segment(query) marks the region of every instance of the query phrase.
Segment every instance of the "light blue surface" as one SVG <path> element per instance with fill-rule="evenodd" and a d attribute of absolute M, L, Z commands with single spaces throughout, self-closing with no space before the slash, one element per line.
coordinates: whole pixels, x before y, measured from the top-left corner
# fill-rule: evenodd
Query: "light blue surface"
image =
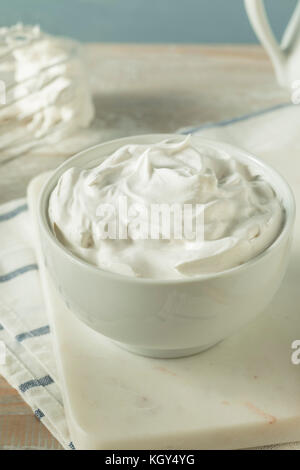
<path fill-rule="evenodd" d="M 43 29 L 51 33 L 70 36 L 83 41 L 126 42 L 230 43 L 239 43 L 257 42 L 251 29 L 244 9 L 243 0 L 0 0 L 0 26 L 9 25 L 22 21 L 29 24 L 40 23 Z M 286 23 L 297 0 L 268 0 L 267 5 L 276 34 L 280 35 Z"/>

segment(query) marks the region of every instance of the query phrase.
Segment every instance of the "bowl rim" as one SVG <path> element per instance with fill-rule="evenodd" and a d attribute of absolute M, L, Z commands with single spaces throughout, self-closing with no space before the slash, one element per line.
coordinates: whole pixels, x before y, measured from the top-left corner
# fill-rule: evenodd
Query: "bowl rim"
<path fill-rule="evenodd" d="M 260 159 L 249 152 L 241 148 L 222 141 L 216 141 L 192 134 L 192 139 L 195 139 L 202 143 L 221 150 L 229 151 L 236 155 L 233 157 L 244 162 L 247 161 L 255 167 L 261 169 L 275 191 L 277 195 L 281 197 L 281 202 L 285 212 L 285 218 L 283 226 L 280 232 L 273 242 L 264 250 L 244 263 L 215 273 L 207 273 L 189 277 L 170 279 L 159 279 L 135 277 L 128 276 L 104 270 L 100 267 L 92 264 L 73 253 L 58 240 L 51 229 L 48 217 L 48 207 L 50 194 L 56 185 L 60 175 L 74 163 L 78 163 L 82 157 L 100 148 L 104 148 L 113 145 L 117 148 L 126 144 L 141 143 L 151 143 L 166 139 L 182 138 L 186 138 L 186 135 L 175 133 L 170 134 L 164 133 L 158 134 L 147 134 L 125 137 L 104 142 L 85 149 L 66 160 L 54 170 L 44 184 L 40 193 L 38 203 L 38 218 L 39 226 L 47 240 L 58 249 L 61 254 L 84 269 L 108 279 L 131 284 L 132 283 L 148 285 L 174 285 L 192 283 L 229 276 L 240 272 L 258 263 L 264 258 L 269 256 L 291 232 L 295 221 L 296 209 L 295 199 L 291 187 L 280 173 L 272 167 Z M 280 185 L 282 191 L 277 191 Z M 95 158 L 90 160 L 95 161 Z M 281 194 L 284 193 L 285 197 Z"/>

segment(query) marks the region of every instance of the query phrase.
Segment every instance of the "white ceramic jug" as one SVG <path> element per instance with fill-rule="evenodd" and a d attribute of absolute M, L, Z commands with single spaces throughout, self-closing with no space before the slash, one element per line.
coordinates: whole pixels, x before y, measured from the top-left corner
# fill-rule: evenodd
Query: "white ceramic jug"
<path fill-rule="evenodd" d="M 300 79 L 300 1 L 299 1 L 284 33 L 281 45 L 278 44 L 271 29 L 266 13 L 263 0 L 244 0 L 249 19 L 257 36 L 267 51 L 272 61 L 279 84 L 285 87 L 295 87 L 295 83 L 299 83 Z"/>

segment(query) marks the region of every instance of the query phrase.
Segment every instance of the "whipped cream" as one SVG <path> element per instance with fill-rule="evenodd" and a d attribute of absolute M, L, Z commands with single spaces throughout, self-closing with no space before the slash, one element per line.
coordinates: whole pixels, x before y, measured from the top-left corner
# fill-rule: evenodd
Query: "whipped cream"
<path fill-rule="evenodd" d="M 49 216 L 56 237 L 76 255 L 90 263 L 111 272 L 137 277 L 159 279 L 173 279 L 219 272 L 244 263 L 266 249 L 277 237 L 283 224 L 284 212 L 280 201 L 270 184 L 258 173 L 257 168 L 248 167 L 236 160 L 219 145 L 196 141 L 190 135 L 178 143 L 178 138 L 151 145 L 127 145 L 119 149 L 94 168 L 70 168 L 62 175 L 51 195 L 49 203 Z M 121 198 L 126 198 L 129 204 L 139 203 L 149 208 L 153 204 L 192 204 L 202 208 L 203 237 L 192 239 L 170 237 L 169 239 L 135 239 L 129 235 L 127 239 L 104 239 L 99 236 L 99 214 L 97 210 L 100 203 L 117 207 Z M 121 214 L 119 218 L 123 227 L 130 222 Z"/>
<path fill-rule="evenodd" d="M 2 137 L 0 149 L 18 145 L 20 150 L 32 145 L 40 139 L 48 138 L 50 142 L 58 142 L 63 138 L 71 135 L 79 129 L 88 127 L 94 116 L 94 109 L 86 75 L 77 50 L 77 45 L 69 40 L 55 37 L 41 32 L 38 26 L 31 27 L 18 24 L 12 27 L 0 28 L 0 79 L 6 84 L 6 105 L 0 107 L 0 125 L 2 129 Z"/>

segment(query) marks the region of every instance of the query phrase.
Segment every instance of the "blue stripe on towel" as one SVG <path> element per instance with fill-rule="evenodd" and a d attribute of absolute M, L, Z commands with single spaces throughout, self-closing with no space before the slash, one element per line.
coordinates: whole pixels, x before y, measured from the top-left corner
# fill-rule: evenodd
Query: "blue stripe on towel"
<path fill-rule="evenodd" d="M 3 275 L 0 276 L 0 283 L 3 283 L 9 281 L 14 278 L 19 276 L 29 271 L 36 270 L 38 270 L 38 265 L 36 264 L 30 264 L 17 269 L 17 270 L 11 272 L 7 274 Z"/>
<path fill-rule="evenodd" d="M 218 122 L 207 123 L 196 127 L 192 127 L 184 130 L 180 134 L 188 134 L 197 132 L 203 130 L 216 127 L 222 127 L 249 119 L 255 117 L 284 108 L 291 106 L 295 106 L 291 103 L 282 103 L 277 105 L 250 113 L 243 115 L 230 119 L 222 120 Z"/>
<path fill-rule="evenodd" d="M 6 213 L 2 214 L 0 214 L 0 222 L 6 221 L 11 219 L 23 212 L 28 210 L 28 205 L 26 204 L 24 204 Z"/>
<path fill-rule="evenodd" d="M 29 338 L 36 337 L 48 334 L 50 333 L 50 329 L 49 325 L 46 325 L 39 328 L 26 332 L 19 334 L 16 336 L 16 340 L 19 342 L 21 342 Z"/>
<path fill-rule="evenodd" d="M 70 442 L 68 446 L 71 450 L 76 450 L 75 446 L 74 446 L 73 442 Z"/>
<path fill-rule="evenodd" d="M 39 409 L 36 409 L 34 412 L 35 416 L 40 420 L 45 416 L 43 412 Z"/>
<path fill-rule="evenodd" d="M 26 382 L 25 382 L 19 386 L 19 390 L 23 393 L 30 389 L 41 386 L 44 387 L 54 383 L 53 379 L 48 375 L 43 377 L 42 378 L 30 380 Z"/>
<path fill-rule="evenodd" d="M 3 330 L 4 330 L 4 328 L 0 323 L 0 331 Z"/>

